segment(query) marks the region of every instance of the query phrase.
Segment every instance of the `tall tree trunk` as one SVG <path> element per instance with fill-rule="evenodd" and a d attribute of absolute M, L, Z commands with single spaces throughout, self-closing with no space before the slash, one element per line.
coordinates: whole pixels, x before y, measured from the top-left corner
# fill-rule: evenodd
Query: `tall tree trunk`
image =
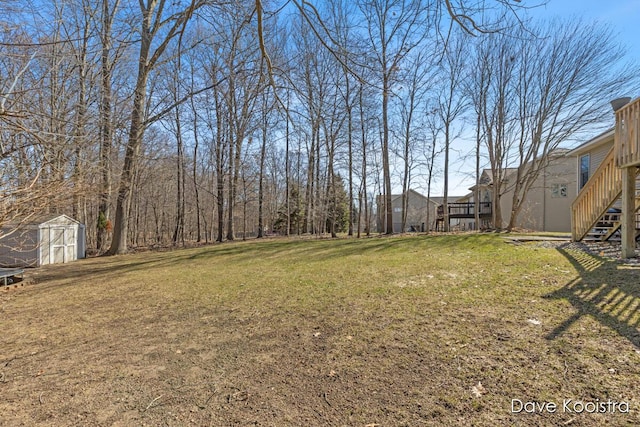
<path fill-rule="evenodd" d="M 478 114 L 476 126 L 476 146 L 475 161 L 476 159 L 475 169 L 476 181 L 475 179 L 474 198 L 475 205 L 474 214 L 474 219 L 476 227 L 475 227 L 478 232 L 481 228 L 480 217 L 480 213 L 482 205 L 480 189 L 480 163 L 481 129 L 480 131 L 481 119 L 480 114 Z"/>
<path fill-rule="evenodd" d="M 118 190 L 112 243 L 106 254 L 111 255 L 127 253 L 128 245 L 127 240 L 132 189 L 144 132 L 144 119 L 146 99 L 146 89 L 148 77 L 147 58 L 150 41 L 143 38 L 140 56 L 139 68 L 137 77 L 127 146 L 125 152 L 124 162 Z"/>
<path fill-rule="evenodd" d="M 289 100 L 290 102 L 289 92 L 287 92 L 287 102 L 285 114 L 286 114 L 285 144 L 285 177 L 286 209 L 286 216 L 287 220 L 286 225 L 286 236 L 290 236 L 291 230 L 291 212 L 290 189 L 290 161 L 289 157 L 290 145 L 290 134 L 289 111 Z"/>
<path fill-rule="evenodd" d="M 348 236 L 353 236 L 354 209 L 353 178 L 353 116 L 353 108 L 350 97 L 351 97 L 349 74 L 346 69 L 344 74 L 346 80 L 345 84 L 346 90 L 345 98 L 346 98 L 347 121 L 348 165 L 348 178 L 349 196 L 348 219 Z"/>
<path fill-rule="evenodd" d="M 117 8 L 119 1 L 114 5 L 113 12 L 109 10 L 109 0 L 102 0 L 102 17 L 101 40 L 102 47 L 100 61 L 101 76 L 99 113 L 100 151 L 100 161 L 101 183 L 99 198 L 97 233 L 97 248 L 100 253 L 105 250 L 110 216 L 111 180 L 112 125 L 111 120 L 111 105 L 112 89 L 111 85 L 112 73 L 112 65 L 110 61 L 111 49 L 111 33 L 113 14 Z"/>
<path fill-rule="evenodd" d="M 258 239 L 263 237 L 264 222 L 263 213 L 264 187 L 264 175 L 266 151 L 267 137 L 267 128 L 268 124 L 267 122 L 266 101 L 263 107 L 263 112 L 262 135 L 261 147 L 259 165 L 259 182 L 258 205 Z"/>
<path fill-rule="evenodd" d="M 216 181 L 216 198 L 217 224 L 216 242 L 222 242 L 224 234 L 224 181 L 225 171 L 224 164 L 225 142 L 228 138 L 225 137 L 225 132 L 222 106 L 221 95 L 217 87 L 216 74 L 214 70 L 213 74 L 215 112 L 216 122 L 215 145 L 215 159 Z M 214 222 L 212 220 L 212 227 Z"/>
<path fill-rule="evenodd" d="M 337 238 L 336 229 L 336 216 L 338 209 L 336 197 L 334 170 L 333 166 L 335 149 L 335 135 L 330 135 L 327 141 L 327 152 L 328 156 L 327 163 L 327 190 L 326 194 L 328 219 L 329 221 L 329 232 L 332 238 Z"/>
<path fill-rule="evenodd" d="M 445 232 L 450 232 L 450 224 L 448 204 L 449 171 L 450 133 L 450 124 L 448 120 L 445 120 L 445 136 L 444 159 L 443 182 L 443 227 Z"/>
<path fill-rule="evenodd" d="M 228 186 L 227 193 L 227 198 L 228 202 L 227 211 L 227 230 L 226 239 L 232 242 L 235 238 L 234 221 L 237 182 L 237 172 L 238 168 L 237 161 L 238 153 L 236 149 L 237 147 L 237 143 L 230 139 L 229 144 Z"/>
<path fill-rule="evenodd" d="M 177 151 L 176 168 L 176 206 L 177 212 L 172 241 L 174 246 L 181 242 L 184 246 L 184 227 L 185 205 L 185 199 L 184 192 L 185 188 L 184 153 L 182 134 L 182 128 L 179 109 L 176 107 L 175 114 L 176 136 Z"/>
<path fill-rule="evenodd" d="M 217 233 L 216 242 L 223 242 L 224 228 L 224 169 L 222 161 L 221 147 L 216 156 L 217 158 L 216 191 L 217 195 L 216 199 L 217 211 Z"/>
<path fill-rule="evenodd" d="M 191 99 L 191 103 L 193 114 L 193 135 L 194 141 L 193 154 L 192 175 L 196 213 L 196 240 L 198 243 L 202 241 L 201 222 L 201 212 L 198 179 L 198 173 L 197 169 L 198 161 L 199 137 L 198 130 L 198 115 L 195 106 L 193 96 Z"/>
<path fill-rule="evenodd" d="M 138 57 L 138 68 L 136 82 L 133 95 L 133 102 L 130 126 L 117 197 L 113 238 L 107 254 L 113 255 L 127 252 L 128 246 L 127 240 L 129 224 L 129 214 L 134 181 L 145 129 L 147 90 L 149 74 L 173 38 L 182 32 L 197 6 L 194 0 L 190 4 L 183 12 L 175 14 L 170 19 L 164 20 L 162 14 L 165 4 L 165 0 L 150 0 L 146 5 L 142 0 L 139 4 L 142 16 L 140 32 L 140 49 Z M 170 26 L 158 42 L 151 56 L 151 48 L 153 39 L 163 25 Z"/>
<path fill-rule="evenodd" d="M 389 148 L 389 130 L 388 115 L 389 89 L 389 78 L 385 62 L 385 69 L 383 69 L 382 117 L 383 132 L 382 149 L 383 171 L 385 211 L 386 216 L 385 229 L 385 234 L 389 235 L 393 233 L 393 210 L 391 192 L 391 178 L 390 171 Z"/>
<path fill-rule="evenodd" d="M 315 148 L 317 127 L 316 123 L 312 123 L 311 144 L 308 154 L 307 173 L 307 178 L 305 198 L 306 198 L 305 205 L 305 216 L 303 229 L 303 233 L 309 233 L 313 234 L 314 208 L 314 194 L 315 172 Z"/>
<path fill-rule="evenodd" d="M 362 151 L 362 190 L 364 197 L 365 232 L 366 236 L 370 236 L 370 222 L 368 205 L 367 182 L 367 153 L 366 130 L 363 99 L 363 94 L 362 87 L 360 87 L 359 94 L 360 121 L 361 127 Z"/>

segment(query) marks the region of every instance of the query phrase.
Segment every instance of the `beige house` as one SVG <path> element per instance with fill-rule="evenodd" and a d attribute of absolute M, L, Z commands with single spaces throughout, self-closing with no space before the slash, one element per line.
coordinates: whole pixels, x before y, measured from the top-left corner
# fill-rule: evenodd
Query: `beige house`
<path fill-rule="evenodd" d="M 403 198 L 402 194 L 392 195 L 391 200 L 393 211 L 393 233 L 408 232 L 426 232 L 428 227 L 433 230 L 435 224 L 438 206 L 442 203 L 442 198 L 428 198 L 414 190 L 407 190 L 407 207 L 405 229 L 402 231 L 402 211 Z M 384 196 L 380 195 L 377 198 L 377 229 L 380 233 L 385 231 L 386 217 L 386 213 L 384 203 Z M 427 221 L 431 224 L 430 226 Z"/>
<path fill-rule="evenodd" d="M 526 196 L 516 222 L 516 227 L 527 230 L 557 232 L 571 232 L 571 205 L 577 193 L 577 180 L 576 163 L 574 157 L 567 157 L 568 150 L 557 149 L 550 155 L 548 164 L 543 167 Z M 491 171 L 486 169 L 482 172 L 479 182 L 480 204 L 480 213 L 485 215 L 479 228 L 490 228 L 494 227 L 489 217 L 493 210 L 491 205 L 494 188 Z M 517 169 L 508 167 L 505 171 L 500 202 L 500 208 L 503 228 L 508 224 L 513 203 L 513 198 Z M 456 221 L 458 228 L 470 230 L 476 229 L 474 216 L 469 214 L 467 218 L 452 218 L 451 221 Z M 459 203 L 470 203 L 475 209 L 475 186 L 473 186 L 470 193 L 455 202 Z M 454 228 L 454 222 L 450 224 Z"/>
<path fill-rule="evenodd" d="M 556 232 L 571 232 L 571 205 L 577 193 L 576 180 L 577 182 L 575 159 L 565 156 L 569 150 L 557 149 L 550 155 L 549 162 L 543 169 L 527 194 L 516 223 L 516 227 L 530 230 Z M 508 222 L 513 200 L 513 184 L 508 184 L 505 193 L 501 199 L 501 208 L 504 222 Z"/>

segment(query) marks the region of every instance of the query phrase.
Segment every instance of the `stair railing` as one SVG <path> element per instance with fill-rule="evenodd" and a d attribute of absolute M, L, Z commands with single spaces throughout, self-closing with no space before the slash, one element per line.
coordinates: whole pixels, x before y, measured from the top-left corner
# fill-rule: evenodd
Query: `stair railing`
<path fill-rule="evenodd" d="M 622 171 L 615 164 L 614 148 L 612 147 L 610 151 L 592 176 L 581 190 L 572 205 L 572 239 L 575 241 L 581 241 L 596 224 L 601 217 L 621 195 L 622 189 Z"/>
<path fill-rule="evenodd" d="M 626 167 L 640 165 L 640 97 L 616 111 L 615 148 L 616 163 L 618 167 Z"/>

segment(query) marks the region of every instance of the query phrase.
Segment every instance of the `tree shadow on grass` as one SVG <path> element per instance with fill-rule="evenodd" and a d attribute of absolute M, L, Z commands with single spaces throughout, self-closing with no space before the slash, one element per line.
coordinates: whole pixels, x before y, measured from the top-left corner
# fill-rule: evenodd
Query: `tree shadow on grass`
<path fill-rule="evenodd" d="M 73 286 L 84 281 L 89 281 L 97 286 L 119 280 L 127 274 L 158 268 L 189 266 L 191 262 L 204 262 L 216 265 L 223 271 L 227 263 L 246 262 L 255 262 L 259 260 L 268 260 L 275 263 L 292 262 L 317 263 L 357 256 L 380 253 L 390 254 L 396 251 L 414 253 L 416 257 L 425 257 L 432 251 L 451 251 L 480 249 L 489 250 L 499 244 L 500 240 L 467 235 L 449 236 L 394 237 L 381 236 L 364 239 L 274 239 L 228 242 L 195 248 L 153 252 L 146 252 L 122 256 L 93 258 L 62 265 L 55 265 L 38 268 L 26 275 L 33 279 L 31 283 L 42 284 L 56 282 L 56 286 Z M 379 262 L 378 258 L 372 257 L 370 262 Z"/>
<path fill-rule="evenodd" d="M 421 235 L 409 237 L 397 235 L 387 236 L 382 235 L 360 239 L 353 238 L 325 239 L 284 239 L 230 243 L 215 246 L 209 251 L 199 251 L 175 259 L 174 261 L 210 258 L 226 255 L 242 261 L 272 258 L 277 261 L 281 259 L 284 252 L 292 259 L 303 260 L 309 262 L 323 262 L 346 257 L 363 255 L 381 252 L 389 253 L 396 251 L 414 252 L 419 256 L 426 256 L 430 250 L 445 251 L 458 251 L 465 248 L 470 250 L 481 248 L 489 250 L 502 244 L 501 240 L 488 238 L 478 235 L 461 234 L 444 236 L 440 235 Z"/>
<path fill-rule="evenodd" d="M 602 324 L 612 329 L 621 336 L 629 340 L 635 347 L 640 348 L 640 272 L 640 266 L 625 265 L 589 253 L 581 250 L 568 247 L 559 247 L 559 252 L 568 259 L 575 268 L 579 275 L 576 279 L 570 281 L 564 287 L 545 296 L 545 298 L 566 300 L 576 309 L 576 313 L 569 317 L 545 337 L 551 341 L 560 336 L 573 324 L 584 316 L 590 316 Z"/>

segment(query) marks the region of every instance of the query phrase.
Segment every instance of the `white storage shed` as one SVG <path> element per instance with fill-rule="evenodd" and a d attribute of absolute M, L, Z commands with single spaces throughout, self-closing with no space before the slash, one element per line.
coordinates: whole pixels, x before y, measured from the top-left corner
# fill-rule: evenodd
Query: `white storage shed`
<path fill-rule="evenodd" d="M 7 224 L 3 226 L 0 235 L 0 266 L 9 267 L 35 267 L 50 264 L 71 262 L 85 257 L 85 226 L 67 215 L 53 214 L 35 218 L 23 223 L 15 224 Z"/>

